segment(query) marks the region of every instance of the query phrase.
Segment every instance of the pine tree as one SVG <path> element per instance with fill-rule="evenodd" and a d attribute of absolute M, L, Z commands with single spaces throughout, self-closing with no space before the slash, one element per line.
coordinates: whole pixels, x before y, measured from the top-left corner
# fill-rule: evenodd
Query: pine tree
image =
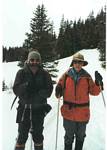
<path fill-rule="evenodd" d="M 43 4 L 40 6 L 39 4 L 38 7 L 36 9 L 33 14 L 34 16 L 31 20 L 30 25 L 31 31 L 30 33 L 26 33 L 27 39 L 25 39 L 25 42 L 23 46 L 29 49 L 29 48 L 38 49 L 41 54 L 43 60 L 47 60 L 48 59 L 54 55 L 54 46 L 56 41 L 56 37 L 54 32 L 53 29 L 53 23 L 50 23 L 49 19 L 47 17 L 46 10 Z"/>
<path fill-rule="evenodd" d="M 2 91 L 6 91 L 7 87 L 5 83 L 5 80 L 3 80 L 2 83 Z"/>
<path fill-rule="evenodd" d="M 103 9 L 101 9 L 101 12 L 97 15 L 96 19 L 97 27 L 97 31 L 99 39 L 98 45 L 97 46 L 99 50 L 100 54 L 100 60 L 105 61 L 106 59 L 106 6 L 103 11 Z"/>
<path fill-rule="evenodd" d="M 59 57 L 60 58 L 64 57 L 63 56 L 64 48 L 64 35 L 65 31 L 65 27 L 64 23 L 65 25 L 64 16 L 63 14 L 60 25 L 59 33 L 56 45 L 55 50 L 56 48 L 57 54 Z"/>
<path fill-rule="evenodd" d="M 60 27 L 59 35 L 57 40 L 56 49 L 57 53 L 60 57 L 60 58 L 69 56 L 70 55 L 71 55 L 72 48 L 71 33 L 70 34 L 71 31 L 72 21 L 69 22 L 67 19 L 65 22 L 64 17 L 64 15 L 63 15 L 61 20 Z"/>

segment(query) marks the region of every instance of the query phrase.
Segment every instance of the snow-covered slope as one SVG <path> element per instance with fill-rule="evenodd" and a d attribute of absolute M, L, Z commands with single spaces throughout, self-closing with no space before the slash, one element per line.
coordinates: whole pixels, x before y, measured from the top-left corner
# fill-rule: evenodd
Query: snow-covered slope
<path fill-rule="evenodd" d="M 102 98 L 102 97 L 101 93 L 98 97 L 90 96 L 90 100 L 91 106 L 90 105 L 91 111 L 91 117 L 90 121 L 87 126 L 87 137 L 86 137 L 83 150 L 105 150 L 105 110 Z M 16 111 L 17 104 L 16 102 L 11 112 L 11 109 L 10 111 L 11 104 L 15 96 L 12 91 L 13 90 L 9 90 L 2 93 L 2 144 L 2 150 L 12 150 L 14 149 L 15 139 L 17 135 L 17 124 L 15 123 Z M 56 127 L 57 111 L 58 102 L 54 94 L 54 89 L 52 95 L 48 100 L 48 103 L 50 103 L 52 107 L 52 111 L 46 116 L 44 126 L 44 138 L 45 136 L 44 145 L 45 150 L 55 150 Z M 94 73 L 97 69 L 100 72 L 103 77 L 105 84 L 105 70 L 101 68 L 101 64 L 98 59 L 99 55 L 99 52 L 95 49 L 91 49 L 93 50 L 84 50 L 80 51 L 88 62 L 88 66 L 84 67 L 92 76 L 94 80 Z M 3 79 L 7 85 L 8 86 L 9 86 L 13 83 L 16 73 L 19 68 L 17 65 L 18 62 L 15 62 L 11 63 L 4 63 L 3 66 Z M 72 59 L 72 56 L 60 60 L 58 65 L 57 68 L 60 72 L 57 72 L 58 76 L 56 80 L 57 82 L 59 78 L 67 69 L 68 69 Z M 58 150 L 63 150 L 64 143 L 63 142 L 64 133 L 63 124 L 63 120 L 61 114 L 59 116 L 59 122 L 58 143 Z M 30 150 L 31 140 L 30 134 L 26 146 L 26 150 Z M 105 89 L 103 92 L 105 97 Z M 62 105 L 62 101 L 61 100 L 60 106 Z"/>

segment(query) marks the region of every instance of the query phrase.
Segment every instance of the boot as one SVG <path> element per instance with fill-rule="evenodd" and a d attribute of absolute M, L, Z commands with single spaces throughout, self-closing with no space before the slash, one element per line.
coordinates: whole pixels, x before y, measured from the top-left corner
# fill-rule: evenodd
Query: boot
<path fill-rule="evenodd" d="M 83 146 L 83 142 L 85 141 L 76 140 L 75 146 L 75 150 L 82 150 Z"/>
<path fill-rule="evenodd" d="M 66 144 L 65 142 L 65 149 L 63 150 L 72 150 L 72 144 Z"/>
<path fill-rule="evenodd" d="M 41 144 L 34 144 L 34 150 L 43 150 L 43 143 L 39 143 Z"/>
<path fill-rule="evenodd" d="M 13 150 L 25 150 L 25 145 L 23 144 L 16 144 L 15 149 Z"/>

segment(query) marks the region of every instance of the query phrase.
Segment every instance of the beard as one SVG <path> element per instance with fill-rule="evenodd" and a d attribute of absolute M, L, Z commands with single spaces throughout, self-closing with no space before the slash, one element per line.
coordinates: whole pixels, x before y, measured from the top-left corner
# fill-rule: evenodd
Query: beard
<path fill-rule="evenodd" d="M 31 63 L 33 64 L 29 63 L 29 67 L 38 68 L 40 67 L 40 64 L 35 64 Z"/>
<path fill-rule="evenodd" d="M 33 74 L 37 74 L 36 73 L 39 69 L 40 68 L 40 64 L 33 64 L 29 63 L 29 67 Z"/>

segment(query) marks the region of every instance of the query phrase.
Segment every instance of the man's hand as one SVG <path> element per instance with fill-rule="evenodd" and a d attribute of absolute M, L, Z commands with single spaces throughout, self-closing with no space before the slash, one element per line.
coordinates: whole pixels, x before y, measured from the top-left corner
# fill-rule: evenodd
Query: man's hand
<path fill-rule="evenodd" d="M 60 84 L 56 86 L 55 92 L 55 96 L 58 98 L 60 98 L 61 97 L 63 93 L 62 88 L 62 86 Z"/>
<path fill-rule="evenodd" d="M 103 78 L 99 72 L 97 71 L 95 71 L 95 81 L 96 85 L 101 86 L 101 87 L 103 91 L 103 80 L 102 82 Z"/>

